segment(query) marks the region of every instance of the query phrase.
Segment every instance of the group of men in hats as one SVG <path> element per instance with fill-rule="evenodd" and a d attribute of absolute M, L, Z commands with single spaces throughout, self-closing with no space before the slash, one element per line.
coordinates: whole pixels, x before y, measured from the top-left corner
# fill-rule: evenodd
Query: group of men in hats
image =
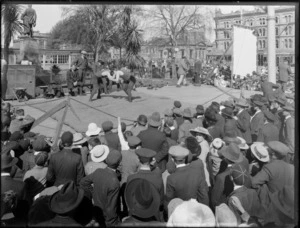
<path fill-rule="evenodd" d="M 139 115 L 135 124 L 129 129 L 119 118 L 115 129 L 113 121 L 104 121 L 100 127 L 95 123 L 90 123 L 85 134 L 65 132 L 61 135 L 58 148 L 52 148 L 48 140 L 43 136 L 22 128 L 9 132 L 11 125 L 18 126 L 12 121 L 9 105 L 3 105 L 1 112 L 2 116 L 1 149 L 1 218 L 3 225 L 21 224 L 20 226 L 195 226 L 225 226 L 252 225 L 276 227 L 294 224 L 294 155 L 295 151 L 294 128 L 294 108 L 290 98 L 281 94 L 273 100 L 257 94 L 247 99 L 234 99 L 218 103 L 214 101 L 205 109 L 201 104 L 193 109 L 187 107 L 183 108 L 181 102 L 175 101 L 172 107 L 162 114 L 155 112 L 148 116 L 143 114 Z M 18 115 L 25 115 L 19 111 Z"/>

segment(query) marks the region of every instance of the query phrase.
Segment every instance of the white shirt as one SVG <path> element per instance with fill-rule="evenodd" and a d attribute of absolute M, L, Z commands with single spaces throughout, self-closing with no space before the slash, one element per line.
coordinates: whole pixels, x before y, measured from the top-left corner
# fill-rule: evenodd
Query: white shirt
<path fill-rule="evenodd" d="M 10 173 L 1 173 L 1 177 L 6 176 L 10 176 Z"/>
<path fill-rule="evenodd" d="M 186 166 L 188 164 L 179 164 L 177 165 L 176 163 L 176 168 L 178 168 Z"/>
<path fill-rule="evenodd" d="M 107 76 L 109 80 L 117 82 L 117 80 L 111 75 L 109 70 L 104 71 L 101 75 L 103 76 Z"/>
<path fill-rule="evenodd" d="M 116 81 L 119 81 L 120 76 L 124 75 L 124 73 L 122 71 L 119 70 L 115 71 L 114 72 L 113 79 L 114 77 Z"/>

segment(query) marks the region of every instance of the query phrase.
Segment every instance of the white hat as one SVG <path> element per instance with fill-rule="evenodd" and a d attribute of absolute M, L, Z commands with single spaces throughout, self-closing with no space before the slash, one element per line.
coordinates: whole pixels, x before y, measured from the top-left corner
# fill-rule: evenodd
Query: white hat
<path fill-rule="evenodd" d="M 88 131 L 87 129 L 86 134 L 87 136 L 98 135 L 100 133 L 101 129 L 101 128 L 98 127 L 97 124 L 93 123 L 90 123 L 88 126 Z"/>
<path fill-rule="evenodd" d="M 83 143 L 87 141 L 87 139 L 83 137 L 84 136 L 80 133 L 74 133 L 73 136 L 73 145 L 78 145 Z"/>
<path fill-rule="evenodd" d="M 176 208 L 184 202 L 182 199 L 178 198 L 175 198 L 171 200 L 168 205 L 168 218 L 169 218 Z"/>
<path fill-rule="evenodd" d="M 220 149 L 224 144 L 225 146 L 225 142 L 221 139 L 219 138 L 215 138 L 212 142 L 213 147 L 217 149 Z"/>
<path fill-rule="evenodd" d="M 206 128 L 202 127 L 197 127 L 194 129 L 192 129 L 188 130 L 192 133 L 196 133 L 194 132 L 199 133 L 200 133 L 208 136 L 209 140 L 210 141 L 214 140 L 213 139 L 209 132 Z"/>
<path fill-rule="evenodd" d="M 184 227 L 188 226 L 201 227 L 215 227 L 215 217 L 213 213 L 209 207 L 196 201 L 195 199 L 190 199 L 189 201 L 185 201 L 183 202 L 178 206 L 177 206 L 169 218 L 167 224 L 167 226 L 179 226 Z"/>
<path fill-rule="evenodd" d="M 251 145 L 251 151 L 254 156 L 260 161 L 264 162 L 268 162 L 270 160 L 269 155 L 269 153 L 267 149 L 264 145 L 265 144 L 255 143 Z"/>
<path fill-rule="evenodd" d="M 249 148 L 249 147 L 246 142 L 245 139 L 241 138 L 242 137 L 237 137 L 241 142 L 242 143 L 238 144 L 239 148 L 243 150 L 248 150 Z"/>
<path fill-rule="evenodd" d="M 220 204 L 222 205 L 216 206 L 215 211 L 216 227 L 236 227 L 238 224 L 237 219 L 235 215 L 229 207 L 224 203 Z"/>
<path fill-rule="evenodd" d="M 108 146 L 104 145 L 97 145 L 90 151 L 91 155 L 91 160 L 94 162 L 100 162 L 104 161 L 107 157 L 109 153 L 109 149 Z"/>
<path fill-rule="evenodd" d="M 82 49 L 81 54 L 87 54 L 87 53 L 84 49 L 83 51 Z"/>

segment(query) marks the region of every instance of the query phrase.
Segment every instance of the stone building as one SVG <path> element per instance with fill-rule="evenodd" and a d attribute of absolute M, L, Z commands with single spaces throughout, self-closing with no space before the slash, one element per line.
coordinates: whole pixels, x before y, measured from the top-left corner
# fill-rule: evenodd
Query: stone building
<path fill-rule="evenodd" d="M 233 12 L 229 14 L 222 14 L 221 11 L 217 11 L 214 19 L 216 26 L 215 33 L 216 31 L 216 38 L 215 42 L 216 48 L 215 52 L 221 53 L 215 55 L 221 55 L 229 46 L 231 42 L 232 34 L 232 28 L 234 24 L 240 24 L 251 27 L 256 30 L 258 34 L 257 47 L 257 63 L 258 67 L 263 65 L 267 60 L 267 48 L 268 42 L 267 25 L 268 21 L 267 16 L 267 12 L 262 10 L 258 10 L 252 11 L 245 11 L 241 12 L 239 11 Z M 278 66 L 280 58 L 288 58 L 292 67 L 295 62 L 295 6 L 280 6 L 275 9 L 276 25 L 276 61 Z M 227 54 L 230 56 L 231 49 L 229 49 Z"/>

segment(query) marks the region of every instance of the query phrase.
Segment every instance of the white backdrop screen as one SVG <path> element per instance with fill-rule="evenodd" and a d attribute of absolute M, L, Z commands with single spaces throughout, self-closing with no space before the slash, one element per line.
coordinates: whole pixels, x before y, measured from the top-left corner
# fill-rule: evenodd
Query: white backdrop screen
<path fill-rule="evenodd" d="M 242 78 L 249 74 L 251 75 L 253 71 L 256 71 L 256 67 L 257 61 L 256 62 L 257 54 L 257 47 L 256 43 L 257 41 L 257 37 L 253 34 L 253 30 L 234 26 L 233 29 L 233 64 L 233 69 L 232 73 L 236 75 L 240 75 L 241 77 Z"/>

